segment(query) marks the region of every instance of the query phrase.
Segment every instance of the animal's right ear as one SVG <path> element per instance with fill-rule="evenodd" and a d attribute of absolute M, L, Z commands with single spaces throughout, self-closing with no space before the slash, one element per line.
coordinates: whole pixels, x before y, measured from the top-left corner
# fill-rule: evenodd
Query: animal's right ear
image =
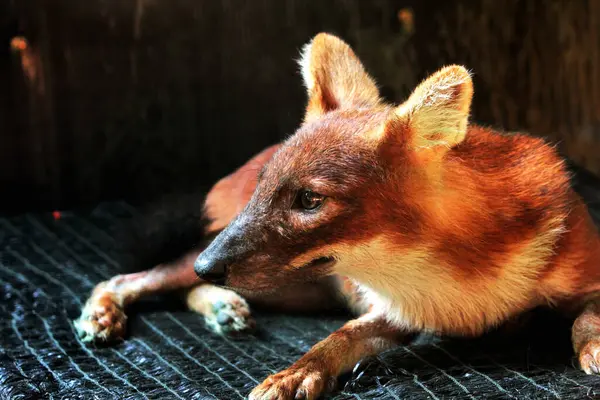
<path fill-rule="evenodd" d="M 320 116 L 335 109 L 374 106 L 380 102 L 379 92 L 374 82 L 365 70 L 362 64 L 347 43 L 332 35 L 324 33 L 319 33 L 304 47 L 300 64 L 303 78 L 309 98 L 305 116 L 305 122 Z"/>

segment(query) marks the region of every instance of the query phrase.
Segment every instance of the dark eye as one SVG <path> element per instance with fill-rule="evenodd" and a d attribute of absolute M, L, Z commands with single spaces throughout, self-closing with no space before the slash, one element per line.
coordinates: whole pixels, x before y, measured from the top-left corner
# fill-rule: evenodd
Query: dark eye
<path fill-rule="evenodd" d="M 300 190 L 297 199 L 298 207 L 302 208 L 302 209 L 310 211 L 318 209 L 323 203 L 326 197 L 322 195 L 309 190 Z"/>

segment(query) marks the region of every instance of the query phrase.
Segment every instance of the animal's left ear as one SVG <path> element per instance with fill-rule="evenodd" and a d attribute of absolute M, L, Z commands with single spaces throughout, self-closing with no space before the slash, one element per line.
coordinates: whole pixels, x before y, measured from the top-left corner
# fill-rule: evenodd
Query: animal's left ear
<path fill-rule="evenodd" d="M 395 109 L 382 134 L 386 136 L 401 134 L 404 140 L 408 141 L 410 146 L 414 148 L 451 147 L 463 141 L 466 135 L 469 115 L 473 92 L 473 86 L 470 74 L 464 67 L 453 65 L 439 70 L 424 81 L 416 88 L 407 101 Z"/>
<path fill-rule="evenodd" d="M 372 106 L 379 103 L 379 92 L 375 84 L 365 70 L 362 64 L 348 44 L 333 35 L 320 32 L 304 47 L 300 64 L 303 78 L 308 94 L 309 99 L 306 111 L 305 120 L 309 120 L 336 109 Z"/>

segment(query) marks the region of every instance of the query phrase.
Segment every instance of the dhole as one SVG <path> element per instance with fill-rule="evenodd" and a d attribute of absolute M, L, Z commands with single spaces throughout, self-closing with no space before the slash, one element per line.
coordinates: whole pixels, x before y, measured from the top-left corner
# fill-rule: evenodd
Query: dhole
<path fill-rule="evenodd" d="M 282 399 L 315 398 L 333 386 L 336 377 L 362 358 L 411 339 L 416 332 L 429 331 L 442 334 L 477 335 L 535 307 L 545 305 L 573 313 L 572 343 L 585 373 L 600 373 L 600 301 L 595 296 L 600 289 L 600 239 L 582 200 L 571 190 L 565 166 L 553 148 L 540 139 L 518 134 L 504 134 L 468 123 L 473 90 L 470 74 L 463 66 L 446 66 L 419 85 L 405 103 L 397 106 L 383 103 L 376 86 L 348 45 L 334 36 L 320 33 L 305 47 L 300 66 L 309 97 L 304 122 L 297 132 L 281 145 L 267 149 L 235 173 L 217 183 L 207 197 L 204 209 L 207 235 L 219 232 L 206 249 L 191 251 L 178 260 L 141 273 L 116 277 L 97 286 L 77 325 L 87 339 L 105 340 L 122 335 L 125 317 L 121 308 L 148 292 L 185 288 L 189 307 L 202 313 L 216 329 L 242 329 L 251 324 L 247 304 L 235 291 L 253 301 L 280 304 L 285 309 L 315 308 L 339 298 L 360 316 L 320 342 L 288 369 L 269 377 L 250 394 L 251 399 Z"/>

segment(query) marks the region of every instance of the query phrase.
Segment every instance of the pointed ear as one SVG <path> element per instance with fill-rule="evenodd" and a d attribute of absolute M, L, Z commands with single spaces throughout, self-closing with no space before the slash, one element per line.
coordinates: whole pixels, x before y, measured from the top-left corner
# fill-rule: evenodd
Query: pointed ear
<path fill-rule="evenodd" d="M 363 66 L 348 44 L 333 35 L 321 33 L 313 38 L 311 42 L 304 46 L 300 63 L 303 78 L 308 94 L 309 99 L 306 111 L 305 120 L 309 120 L 336 109 L 356 107 L 371 106 L 379 104 L 379 92 L 374 82 L 366 72 Z"/>
<path fill-rule="evenodd" d="M 414 91 L 406 102 L 395 109 L 384 130 L 385 135 L 394 135 L 394 130 L 401 126 L 412 148 L 429 148 L 439 146 L 451 147 L 463 141 L 466 135 L 469 115 L 473 92 L 473 86 L 470 74 L 464 67 L 453 65 L 441 69 L 422 82 Z"/>

